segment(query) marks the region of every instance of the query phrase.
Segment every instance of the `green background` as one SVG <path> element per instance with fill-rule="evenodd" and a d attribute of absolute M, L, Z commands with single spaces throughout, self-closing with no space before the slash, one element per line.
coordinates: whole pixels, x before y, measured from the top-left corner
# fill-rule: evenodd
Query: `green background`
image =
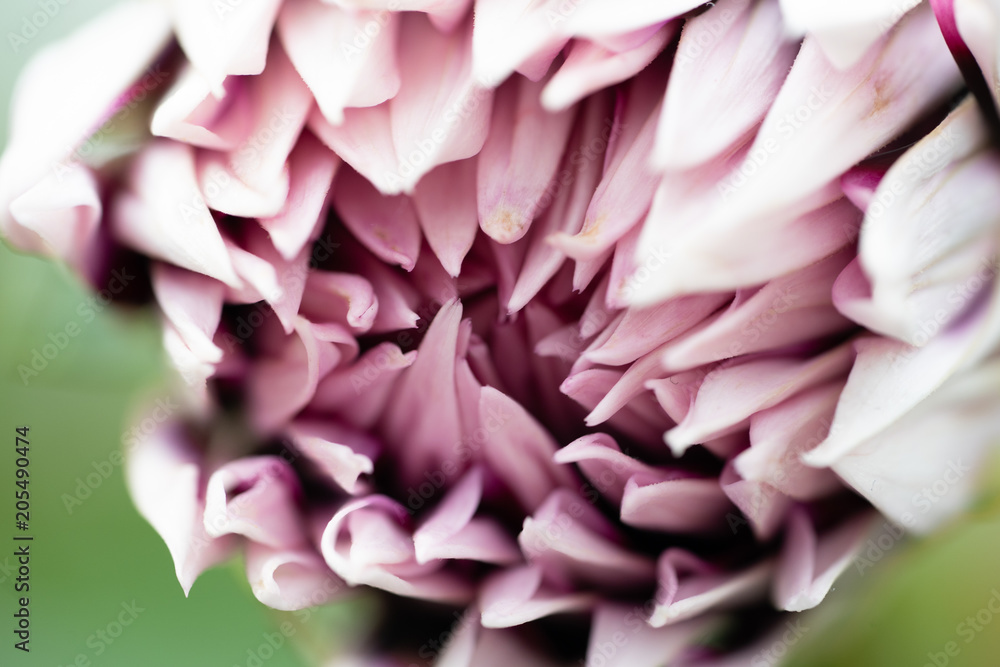
<path fill-rule="evenodd" d="M 75 309 L 88 295 L 67 270 L 52 263 L 15 254 L 0 247 L 0 618 L 0 665 L 71 665 L 81 654 L 94 665 L 124 666 L 197 665 L 227 667 L 243 664 L 284 617 L 272 612 L 253 599 L 238 562 L 206 573 L 186 599 L 174 578 L 171 558 L 160 539 L 132 508 L 119 465 L 69 514 L 63 500 L 97 467 L 107 471 L 112 452 L 119 450 L 128 415 L 142 397 L 164 396 L 167 390 L 156 322 L 150 313 L 103 313 L 86 325 Z M 956 626 L 985 607 L 994 589 L 1000 591 L 1000 516 L 985 500 L 976 514 L 929 539 L 897 546 L 862 576 L 853 568 L 841 579 L 819 612 L 802 616 L 807 631 L 791 664 L 817 667 L 933 664 L 927 654 L 942 652 L 949 641 L 958 642 L 959 656 L 946 658 L 949 665 L 978 666 L 1000 665 L 1000 618 L 994 619 L 967 643 Z M 32 526 L 31 654 L 13 650 L 13 512 L 15 427 L 30 426 Z M 0 146 L 6 138 L 10 91 L 18 71 L 39 47 L 61 35 L 114 0 L 68 0 L 42 30 L 18 54 L 11 50 L 7 35 L 21 30 L 23 18 L 41 10 L 37 0 L 5 0 L 0 6 L 0 93 Z M 27 387 L 15 370 L 73 320 L 81 324 L 82 331 Z M 123 605 L 133 602 L 144 611 L 98 657 L 96 632 L 115 622 Z M 337 626 L 344 632 L 346 608 L 329 610 L 296 633 L 331 636 Z M 290 667 L 313 662 L 287 643 L 262 662 L 270 667 Z"/>

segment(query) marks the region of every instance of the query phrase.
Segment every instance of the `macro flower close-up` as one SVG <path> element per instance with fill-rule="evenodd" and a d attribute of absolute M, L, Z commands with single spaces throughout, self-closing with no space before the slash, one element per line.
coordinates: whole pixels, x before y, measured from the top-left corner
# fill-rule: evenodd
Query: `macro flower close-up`
<path fill-rule="evenodd" d="M 820 607 L 844 574 L 874 568 L 873 546 L 935 533 L 969 511 L 984 494 L 1000 441 L 1000 292 L 996 279 L 1000 224 L 1000 4 L 993 0 L 861 1 L 755 0 L 137 0 L 119 3 L 30 59 L 11 97 L 9 141 L 0 161 L 0 233 L 13 248 L 65 264 L 98 294 L 93 309 L 152 310 L 175 383 L 170 400 L 140 404 L 122 466 L 133 507 L 161 537 L 185 596 L 207 569 L 237 559 L 257 603 L 288 613 L 332 605 L 373 605 L 365 623 L 315 660 L 330 667 L 565 665 L 711 667 L 781 665 L 803 614 Z M 13 371 L 26 386 L 43 370 L 27 361 Z"/>

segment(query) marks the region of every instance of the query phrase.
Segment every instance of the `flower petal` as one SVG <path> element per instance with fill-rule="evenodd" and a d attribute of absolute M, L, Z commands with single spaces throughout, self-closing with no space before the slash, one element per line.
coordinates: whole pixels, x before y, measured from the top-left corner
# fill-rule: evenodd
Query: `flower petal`
<path fill-rule="evenodd" d="M 400 15 L 392 12 L 350 11 L 330 3 L 317 0 L 284 0 L 277 22 L 277 32 L 295 68 L 309 87 L 322 113 L 331 124 L 338 125 L 344 121 L 344 109 L 348 107 L 371 107 L 392 98 L 399 91 L 400 79 L 396 61 L 396 45 Z"/>
<path fill-rule="evenodd" d="M 686 21 L 677 50 L 656 134 L 654 159 L 657 166 L 674 170 L 694 167 L 717 157 L 736 146 L 752 134 L 777 96 L 795 56 L 798 44 L 784 37 L 782 19 L 777 0 L 754 2 L 738 1 L 717 2 L 702 14 Z"/>

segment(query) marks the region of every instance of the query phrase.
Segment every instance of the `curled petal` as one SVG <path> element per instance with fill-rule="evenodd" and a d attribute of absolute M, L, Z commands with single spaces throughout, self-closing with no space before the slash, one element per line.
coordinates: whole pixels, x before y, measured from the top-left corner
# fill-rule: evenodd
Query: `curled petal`
<path fill-rule="evenodd" d="M 681 423 L 665 435 L 665 440 L 678 455 L 693 444 L 728 433 L 744 424 L 756 412 L 774 406 L 808 388 L 841 376 L 847 371 L 855 356 L 850 344 L 844 344 L 813 359 L 801 361 L 778 358 L 753 360 L 729 366 L 721 366 L 707 376 L 699 389 L 694 404 Z"/>
<path fill-rule="evenodd" d="M 859 554 L 864 540 L 873 526 L 872 515 L 863 515 L 850 520 L 818 537 L 812 522 L 803 511 L 794 511 L 789 521 L 784 545 L 775 578 L 773 595 L 776 607 L 790 611 L 801 611 L 812 608 L 820 603 L 832 587 L 835 581 Z"/>
<path fill-rule="evenodd" d="M 482 496 L 483 470 L 478 467 L 472 469 L 455 485 L 414 534 L 415 557 L 420 564 L 437 559 L 461 559 L 508 565 L 521 560 L 521 555 L 512 539 L 496 522 L 488 518 L 473 518 Z"/>
<path fill-rule="evenodd" d="M 358 494 L 364 486 L 360 481 L 361 475 L 370 475 L 374 469 L 373 462 L 379 449 L 378 443 L 370 436 L 358 431 L 327 422 L 299 420 L 293 423 L 288 429 L 289 435 L 295 447 L 314 463 L 325 474 L 347 493 Z"/>
<path fill-rule="evenodd" d="M 653 563 L 643 556 L 634 553 L 621 544 L 612 525 L 589 503 L 565 489 L 556 489 L 525 521 L 518 540 L 529 561 L 541 564 L 547 579 L 566 584 L 576 581 L 581 581 L 613 587 L 617 590 L 629 589 L 651 581 L 654 573 Z"/>
<path fill-rule="evenodd" d="M 345 588 L 345 583 L 333 574 L 318 554 L 309 549 L 294 550 L 277 549 L 251 541 L 246 550 L 246 571 L 254 596 L 263 603 L 275 609 L 290 611 L 307 608 L 327 603 Z"/>
<path fill-rule="evenodd" d="M 301 489 L 296 474 L 283 458 L 263 456 L 243 458 L 226 464 L 213 473 L 207 484 L 204 522 L 206 533 L 216 537 L 229 534 L 243 535 L 254 541 L 276 548 L 299 547 L 305 543 L 304 529 L 300 516 Z"/>
<path fill-rule="evenodd" d="M 765 560 L 745 570 L 737 572 L 721 572 L 683 549 L 671 548 L 662 554 L 658 562 L 659 587 L 655 600 L 656 604 L 648 621 L 651 626 L 657 628 L 685 620 L 711 609 L 722 609 L 735 606 L 758 597 L 765 589 L 773 569 L 773 562 Z"/>
<path fill-rule="evenodd" d="M 508 568 L 492 575 L 481 587 L 479 597 L 482 625 L 486 628 L 498 628 L 513 627 L 554 614 L 579 611 L 591 608 L 597 597 L 588 593 L 562 593 L 543 583 L 542 567 L 535 565 L 527 565 L 520 567 Z"/>
<path fill-rule="evenodd" d="M 324 559 L 333 571 L 351 585 L 370 585 L 402 596 L 453 603 L 467 602 L 471 596 L 468 584 L 461 579 L 440 570 L 440 560 L 423 565 L 416 563 L 412 538 L 404 527 L 407 515 L 406 509 L 385 496 L 370 496 L 346 503 L 331 519 L 322 534 L 321 548 Z"/>

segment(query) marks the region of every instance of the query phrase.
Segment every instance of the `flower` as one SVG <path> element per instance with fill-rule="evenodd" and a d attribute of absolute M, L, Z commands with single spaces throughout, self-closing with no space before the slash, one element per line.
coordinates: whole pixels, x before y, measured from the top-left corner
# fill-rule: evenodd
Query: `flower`
<path fill-rule="evenodd" d="M 372 664 L 570 663 L 638 665 L 760 661 L 792 613 L 817 606 L 878 526 L 927 532 L 966 506 L 975 492 L 977 471 L 997 443 L 1000 319 L 997 274 L 996 9 L 982 2 L 815 4 L 796 0 L 665 2 L 446 0 L 172 1 L 124 4 L 32 61 L 15 96 L 12 142 L 0 162 L 3 231 L 19 247 L 64 259 L 97 286 L 122 265 L 142 275 L 126 296 L 154 301 L 162 316 L 164 347 L 186 383 L 187 410 L 136 444 L 129 456 L 129 486 L 138 509 L 163 536 L 185 593 L 203 570 L 242 550 L 253 594 L 272 607 L 293 611 L 337 599 L 362 586 L 387 597 L 388 646 L 377 631 L 344 648 Z"/>

